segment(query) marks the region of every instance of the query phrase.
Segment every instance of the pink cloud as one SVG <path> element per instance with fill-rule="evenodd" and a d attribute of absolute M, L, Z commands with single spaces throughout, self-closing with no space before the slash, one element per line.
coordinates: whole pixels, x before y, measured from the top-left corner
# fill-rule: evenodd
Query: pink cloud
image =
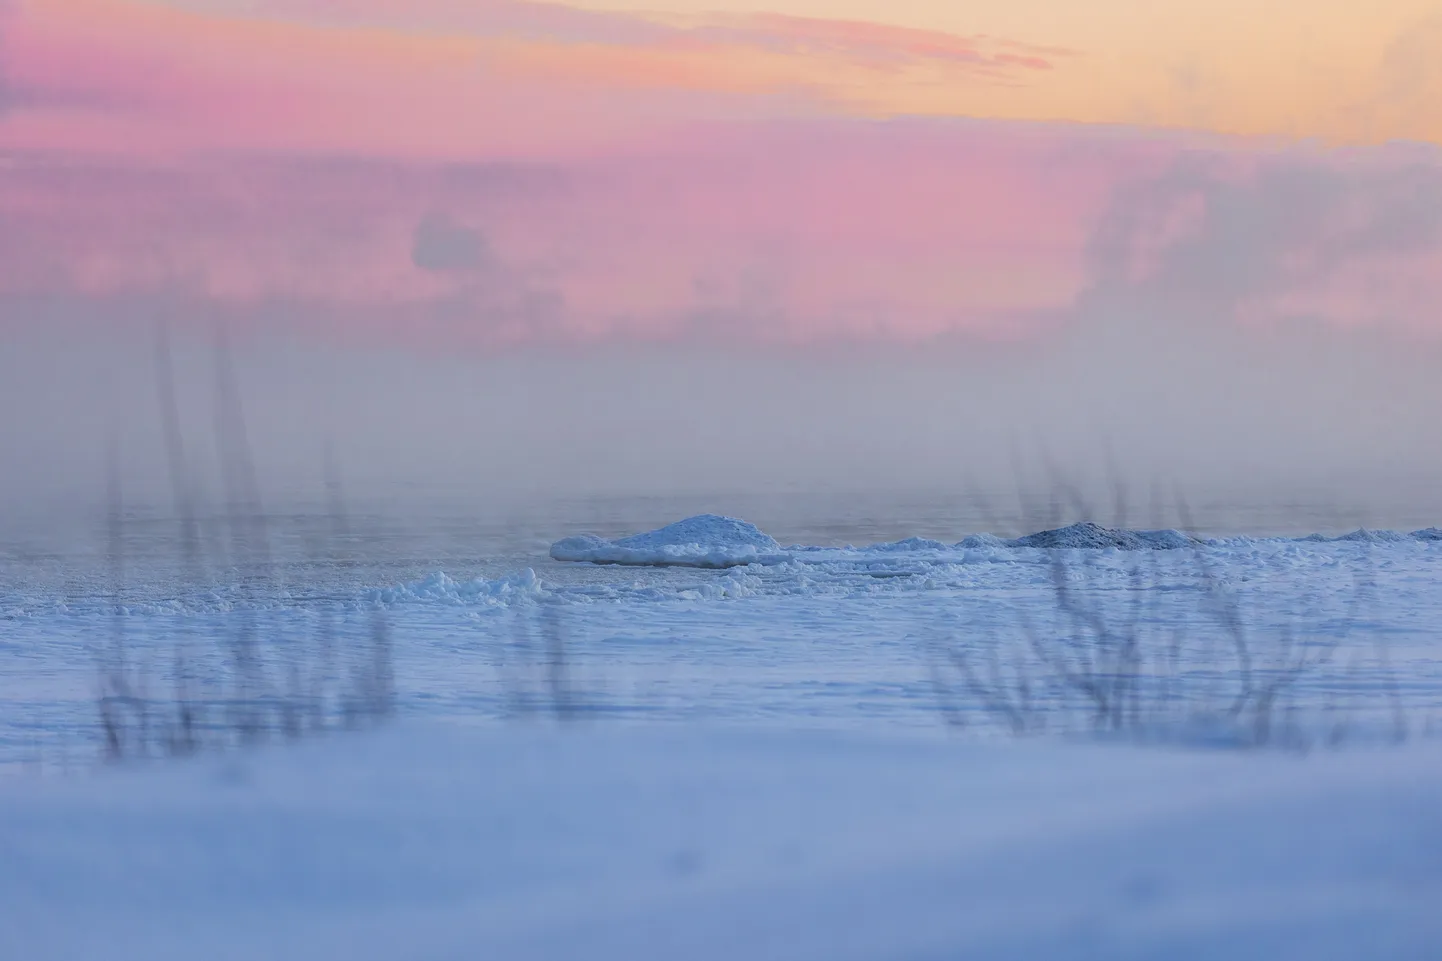
<path fill-rule="evenodd" d="M 628 61 L 633 52 L 692 46 L 832 54 L 861 65 L 918 57 L 992 71 L 1005 57 L 1057 62 L 1067 54 L 1000 40 L 763 15 L 677 26 L 525 3 L 411 6 L 382 0 L 336 8 L 352 19 L 323 20 L 312 3 L 309 23 L 220 18 L 113 0 L 33 0 L 6 26 L 6 89 L 32 98 L 0 118 L 0 297 L 185 300 L 258 316 L 285 304 L 284 321 L 400 335 L 421 329 L 474 343 L 709 338 L 795 343 L 850 339 L 916 341 L 956 335 L 1017 338 L 1097 309 L 1210 312 L 1219 321 L 1301 315 L 1339 322 L 1436 327 L 1423 308 L 1442 294 L 1427 167 L 1383 152 L 1303 155 L 1243 141 L 1214 142 L 1066 125 L 840 119 L 804 105 L 770 120 L 724 59 Z M 394 30 L 399 20 L 471 19 L 477 34 Z M 1404 167 L 1419 201 L 1402 205 L 1385 187 Z M 1245 250 L 1265 282 L 1230 258 Z"/>
<path fill-rule="evenodd" d="M 1158 175 L 1123 187 L 1110 206 L 1107 223 L 1097 233 L 1114 235 L 1094 248 L 1094 288 L 1110 301 L 1262 327 L 1297 319 L 1351 327 L 1389 327 L 1415 333 L 1442 334 L 1442 325 L 1430 307 L 1442 293 L 1442 169 L 1433 153 L 1385 148 L 1334 152 L 1272 151 L 1238 155 L 1184 157 Z"/>
<path fill-rule="evenodd" d="M 528 63 L 525 51 L 504 40 L 327 27 L 249 19 L 226 19 L 117 0 L 38 0 L 8 20 L 4 51 L 8 81 L 38 95 L 31 108 L 12 111 L 0 126 L 0 147 L 171 156 L 199 150 L 276 151 L 465 158 L 551 152 L 585 144 L 627 142 L 650 111 L 679 117 L 676 91 L 627 92 L 624 84 L 588 85 Z"/>
<path fill-rule="evenodd" d="M 1118 179 L 1162 169 L 1174 149 L 1147 140 L 1106 143 L 1075 128 L 1040 129 L 998 124 L 836 123 L 718 127 L 669 152 L 551 164 L 449 164 L 271 158 L 199 158 L 162 167 L 134 160 L 24 155 L 12 158 L 0 188 L 0 215 L 11 228 L 0 242 L 0 289 L 15 295 L 184 296 L 239 307 L 292 302 L 329 317 L 348 312 L 402 329 L 421 321 L 483 341 L 503 331 L 502 340 L 708 337 L 789 342 L 861 337 L 912 340 L 965 331 L 1002 335 L 1028 315 L 1064 309 L 1087 283 L 1084 256 L 1090 229 Z"/>
<path fill-rule="evenodd" d="M 911 343 L 950 337 L 1009 339 L 1047 336 L 1055 326 L 1128 317 L 1134 324 L 1266 325 L 1285 319 L 1441 334 L 1431 307 L 1442 295 L 1442 175 L 1434 164 L 1379 152 L 1352 154 L 1278 152 L 1240 143 L 1210 147 L 1077 128 L 988 124 L 834 122 L 717 128 L 670 152 L 560 163 L 445 164 L 331 159 L 205 157 L 164 167 L 128 160 L 28 155 L 9 158 L 0 184 L 0 297 L 89 303 L 186 302 L 197 319 L 218 311 L 344 337 L 383 337 L 415 344 L 581 343 L 614 340 L 823 343 L 853 340 Z"/>

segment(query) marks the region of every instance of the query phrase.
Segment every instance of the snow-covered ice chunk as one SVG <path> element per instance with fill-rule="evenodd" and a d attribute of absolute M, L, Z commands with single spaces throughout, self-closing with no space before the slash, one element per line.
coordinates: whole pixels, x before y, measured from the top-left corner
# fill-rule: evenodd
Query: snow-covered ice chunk
<path fill-rule="evenodd" d="M 1012 542 L 1013 546 L 1064 549 L 1094 549 L 1115 548 L 1123 550 L 1173 549 L 1191 546 L 1196 540 L 1176 530 L 1142 531 L 1106 528 L 1091 522 L 1080 522 L 1063 528 L 1043 531 L 1024 536 Z"/>
<path fill-rule="evenodd" d="M 1371 530 L 1363 528 L 1334 538 L 1336 542 L 1394 543 L 1406 540 L 1408 536 L 1391 530 Z"/>
<path fill-rule="evenodd" d="M 1010 547 L 1012 543 L 993 534 L 985 533 L 967 535 L 956 546 L 963 549 L 993 549 Z"/>
<path fill-rule="evenodd" d="M 1417 537 L 1424 532 L 1408 535 L 1389 530 L 1375 530 L 1360 528 L 1347 534 L 1332 536 L 1320 533 L 1315 533 L 1295 539 L 1300 542 L 1317 543 L 1396 543 L 1405 541 L 1412 537 Z"/>
<path fill-rule="evenodd" d="M 561 539 L 552 544 L 549 554 L 552 558 L 559 561 L 591 561 L 596 555 L 609 549 L 613 546 L 611 542 L 594 535 L 584 534 Z"/>
<path fill-rule="evenodd" d="M 669 524 L 657 530 L 624 538 L 615 542 L 617 546 L 640 550 L 671 546 L 705 545 L 744 546 L 767 552 L 780 552 L 780 544 L 749 522 L 735 518 L 712 514 L 702 514 Z"/>
<path fill-rule="evenodd" d="M 874 545 L 866 550 L 877 553 L 905 553 L 927 551 L 941 551 L 949 549 L 947 544 L 936 540 L 919 537 L 910 537 L 899 541 Z"/>
<path fill-rule="evenodd" d="M 612 541 L 592 535 L 582 535 L 563 539 L 551 545 L 550 556 L 559 561 L 650 566 L 685 566 L 709 568 L 724 568 L 753 564 L 780 564 L 791 558 L 774 539 L 749 522 L 721 515 L 703 514 L 681 520 L 656 530 Z"/>
<path fill-rule="evenodd" d="M 1199 543 L 1198 539 L 1181 531 L 1173 529 L 1161 529 L 1157 530 L 1144 530 L 1133 532 L 1150 547 L 1163 550 L 1188 548 L 1195 546 Z"/>

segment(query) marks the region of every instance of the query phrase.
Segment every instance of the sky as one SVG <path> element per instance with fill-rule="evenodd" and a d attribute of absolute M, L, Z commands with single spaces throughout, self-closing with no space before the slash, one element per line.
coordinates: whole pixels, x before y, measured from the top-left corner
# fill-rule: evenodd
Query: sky
<path fill-rule="evenodd" d="M 606 485 L 819 483 L 842 473 L 868 484 L 952 482 L 976 449 L 994 461 L 1015 440 L 1083 448 L 1105 433 L 1138 470 L 1312 478 L 1370 464 L 1373 474 L 1442 470 L 1428 422 L 1442 395 L 1427 384 L 1442 330 L 1442 5 L 1435 0 L 1270 0 L 659 0 L 534 3 L 523 0 L 0 0 L 0 333 L 7 350 L 0 438 L 16 455 L 0 482 L 19 490 L 55 489 L 57 476 L 78 477 L 106 423 L 154 420 L 146 395 L 156 320 L 200 343 L 222 325 L 251 365 L 265 403 L 289 395 L 262 437 L 295 434 L 279 465 L 338 432 L 377 477 L 416 474 L 481 477 L 518 486 L 600 484 L 570 466 L 584 453 L 612 464 Z M 490 411 L 468 427 L 474 456 L 460 458 L 445 428 L 394 429 L 438 409 L 463 419 L 476 402 Z M 958 423 L 971 425 L 955 443 L 937 438 Z M 677 391 L 708 411 L 673 408 Z"/>

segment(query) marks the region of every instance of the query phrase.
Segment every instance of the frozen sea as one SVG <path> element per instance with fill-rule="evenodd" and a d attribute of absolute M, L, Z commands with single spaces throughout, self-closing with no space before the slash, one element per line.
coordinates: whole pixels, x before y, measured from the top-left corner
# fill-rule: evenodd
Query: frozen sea
<path fill-rule="evenodd" d="M 450 723 L 491 724 L 554 711 L 559 690 L 572 717 L 613 722 L 703 720 L 749 727 L 942 730 L 986 738 L 1013 727 L 1068 734 L 1097 729 L 1096 704 L 1078 685 L 1048 682 L 1059 666 L 1108 673 L 1088 660 L 1103 642 L 1098 620 L 1137 639 L 1139 684 L 1124 695 L 1129 719 L 1144 717 L 1160 736 L 1198 729 L 1202 738 L 1243 736 L 1265 722 L 1268 734 L 1306 744 L 1427 734 L 1442 721 L 1442 542 L 1410 535 L 1437 522 L 1422 510 L 1361 517 L 1326 504 L 1274 506 L 1198 504 L 1191 521 L 1202 542 L 1179 550 L 1065 550 L 1014 546 L 976 533 L 1008 538 L 1078 519 L 1073 509 L 1044 518 L 998 496 L 801 494 L 581 498 L 503 509 L 423 496 L 350 504 L 342 528 L 318 501 L 269 510 L 241 553 L 223 515 L 201 517 L 203 560 L 184 564 L 175 517 L 163 508 L 131 507 L 124 512 L 117 569 L 104 515 L 45 513 L 7 518 L 0 541 L 0 770 L 67 768 L 97 757 L 99 665 L 118 642 L 147 696 L 163 703 L 174 687 L 176 651 L 185 651 L 201 697 L 220 698 L 229 664 L 224 638 L 246 628 L 261 636 L 265 676 L 279 690 L 292 662 L 315 663 L 318 645 L 361 646 L 381 613 L 392 641 L 399 714 Z M 746 519 L 777 540 L 782 555 L 724 569 L 561 562 L 549 556 L 553 541 L 584 534 L 620 539 L 706 511 Z M 1173 526 L 1138 515 L 1132 527 Z M 1372 534 L 1335 540 L 1365 524 Z M 1061 584 L 1072 607 L 1058 606 Z"/>
<path fill-rule="evenodd" d="M 1019 544 L 1011 539 L 1053 525 L 947 498 L 800 497 L 599 499 L 508 511 L 358 502 L 343 520 L 316 504 L 202 525 L 203 559 L 183 564 L 175 519 L 162 510 L 127 510 L 114 530 L 103 515 L 9 519 L 0 607 L 0 957 L 35 959 L 351 958 L 892 959 L 1434 959 L 1440 955 L 1442 665 L 1442 547 L 1426 517 L 1347 518 L 1325 509 L 1199 509 L 1195 540 L 1148 522 L 1072 529 Z M 161 737 L 105 765 L 97 699 L 120 651 L 127 701 L 164 725 L 182 688 L 213 751 L 164 759 Z M 256 703 L 301 705 L 328 730 L 284 744 L 282 713 L 269 713 L 257 750 L 235 744 L 239 638 L 254 639 Z M 388 641 L 399 717 L 380 730 L 336 731 L 378 638 Z M 553 560 L 552 554 L 638 561 L 638 565 Z"/>

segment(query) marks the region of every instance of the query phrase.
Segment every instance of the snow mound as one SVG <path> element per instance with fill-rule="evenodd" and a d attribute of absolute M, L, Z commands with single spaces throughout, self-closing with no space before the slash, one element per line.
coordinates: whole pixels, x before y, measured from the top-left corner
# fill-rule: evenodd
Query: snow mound
<path fill-rule="evenodd" d="M 1193 545 L 1196 541 L 1187 535 L 1175 530 L 1143 531 L 1105 528 L 1091 522 L 1081 522 L 1063 528 L 1038 532 L 1011 541 L 1012 546 L 1059 549 L 1096 549 L 1115 548 L 1123 550 L 1174 549 Z"/>
<path fill-rule="evenodd" d="M 1415 531 L 1411 533 L 1411 537 L 1419 540 L 1428 541 L 1442 541 L 1442 528 L 1432 527 Z"/>
<path fill-rule="evenodd" d="M 956 546 L 963 549 L 990 549 L 1011 547 L 1011 542 L 992 534 L 982 533 L 967 535 Z"/>
<path fill-rule="evenodd" d="M 1198 539 L 1181 531 L 1173 529 L 1162 529 L 1160 530 L 1146 530 L 1134 532 L 1151 548 L 1164 550 L 1190 548 L 1200 543 Z"/>
<path fill-rule="evenodd" d="M 640 550 L 674 546 L 709 545 L 742 546 L 768 552 L 780 552 L 779 543 L 752 524 L 743 520 L 715 514 L 701 514 L 670 524 L 657 530 L 624 538 L 615 542 L 617 546 Z"/>
<path fill-rule="evenodd" d="M 1360 527 L 1358 530 L 1338 536 L 1330 536 L 1319 533 L 1315 533 L 1296 539 L 1302 542 L 1323 543 L 1396 543 L 1408 540 L 1411 537 L 1416 537 L 1423 532 L 1411 535 L 1406 535 L 1392 530 L 1372 530 Z"/>
<path fill-rule="evenodd" d="M 947 544 L 932 539 L 917 537 L 910 537 L 899 541 L 874 545 L 866 550 L 878 553 L 905 553 L 925 551 L 941 551 L 949 549 Z"/>
<path fill-rule="evenodd" d="M 1392 530 L 1371 530 L 1363 528 L 1334 538 L 1338 542 L 1389 543 L 1401 542 L 1409 538 L 1405 535 Z"/>
<path fill-rule="evenodd" d="M 595 555 L 613 548 L 613 543 L 594 535 L 585 534 L 562 539 L 553 543 L 550 549 L 550 556 L 557 561 L 570 562 L 580 562 L 591 561 Z"/>
<path fill-rule="evenodd" d="M 774 539 L 746 521 L 720 515 L 703 514 L 681 520 L 656 530 L 611 541 L 590 534 L 566 538 L 551 545 L 550 556 L 557 561 L 646 566 L 685 566 L 707 568 L 726 568 L 751 564 L 778 564 L 791 559 Z"/>

